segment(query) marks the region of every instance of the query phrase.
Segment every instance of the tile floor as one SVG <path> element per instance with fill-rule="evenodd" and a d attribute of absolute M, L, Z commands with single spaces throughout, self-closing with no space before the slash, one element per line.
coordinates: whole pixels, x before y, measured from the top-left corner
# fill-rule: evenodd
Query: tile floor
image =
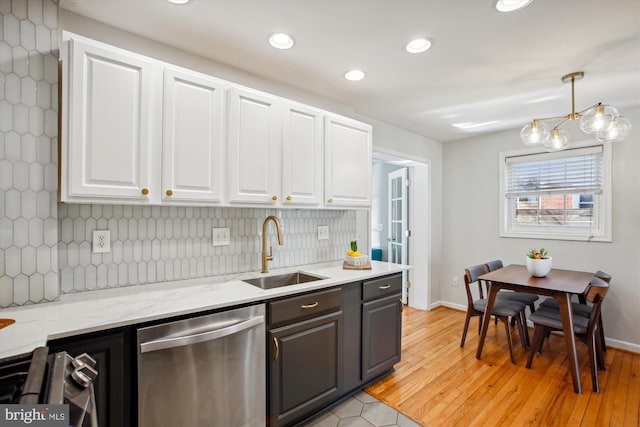
<path fill-rule="evenodd" d="M 314 420 L 304 425 L 304 427 L 401 427 L 420 427 L 420 425 L 407 417 L 368 394 L 361 391 Z"/>

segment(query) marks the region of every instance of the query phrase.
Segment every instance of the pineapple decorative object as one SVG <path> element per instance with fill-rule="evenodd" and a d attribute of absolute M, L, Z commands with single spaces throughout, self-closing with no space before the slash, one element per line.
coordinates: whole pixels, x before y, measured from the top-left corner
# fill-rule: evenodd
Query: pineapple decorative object
<path fill-rule="evenodd" d="M 362 269 L 367 268 L 371 268 L 370 265 L 369 258 L 367 255 L 363 255 L 358 249 L 357 239 L 350 241 L 350 249 L 346 253 L 345 262 L 344 260 L 345 265 L 350 266 L 353 268 L 358 268 Z"/>

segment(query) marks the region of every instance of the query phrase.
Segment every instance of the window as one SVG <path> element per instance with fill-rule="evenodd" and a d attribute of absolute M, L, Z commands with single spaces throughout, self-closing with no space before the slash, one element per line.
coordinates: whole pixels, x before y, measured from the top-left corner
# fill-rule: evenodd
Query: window
<path fill-rule="evenodd" d="M 589 146 L 582 145 L 577 148 L 551 153 L 530 150 L 500 154 L 501 190 L 501 237 L 512 237 L 604 241 L 611 241 L 611 179 L 610 175 L 611 151 L 610 144 L 605 145 Z"/>

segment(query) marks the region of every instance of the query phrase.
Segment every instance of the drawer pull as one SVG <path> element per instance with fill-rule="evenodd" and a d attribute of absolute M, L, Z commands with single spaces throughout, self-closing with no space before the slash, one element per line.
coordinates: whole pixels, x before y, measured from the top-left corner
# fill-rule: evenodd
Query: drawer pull
<path fill-rule="evenodd" d="M 380 291 L 381 290 L 385 290 L 390 288 L 392 286 L 388 284 L 387 285 L 383 285 L 379 286 Z"/>
<path fill-rule="evenodd" d="M 303 305 L 300 307 L 303 309 L 311 309 L 317 307 L 319 304 L 319 302 L 314 302 L 313 304 Z"/>
<path fill-rule="evenodd" d="M 275 346 L 275 351 L 274 360 L 278 360 L 279 354 L 279 343 L 277 338 L 275 337 L 273 337 L 273 339 Z"/>

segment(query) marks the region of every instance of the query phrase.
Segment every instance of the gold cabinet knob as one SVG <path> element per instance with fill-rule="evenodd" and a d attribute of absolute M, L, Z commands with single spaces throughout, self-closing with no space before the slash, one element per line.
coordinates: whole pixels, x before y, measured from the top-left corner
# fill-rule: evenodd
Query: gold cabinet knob
<path fill-rule="evenodd" d="M 171 196 L 173 195 L 173 191 L 169 189 L 170 190 L 166 190 L 166 195 L 170 197 Z"/>
<path fill-rule="evenodd" d="M 141 194 L 146 196 L 147 195 L 149 194 L 149 189 L 146 188 L 142 188 L 141 190 Z"/>
<path fill-rule="evenodd" d="M 292 198 L 289 194 L 286 198 L 287 201 L 291 201 L 292 199 Z"/>
<path fill-rule="evenodd" d="M 333 203 L 333 199 L 332 198 L 328 199 L 327 203 L 328 202 L 329 203 Z"/>
<path fill-rule="evenodd" d="M 272 198 L 273 201 L 276 201 L 278 199 L 276 195 L 273 195 Z"/>

